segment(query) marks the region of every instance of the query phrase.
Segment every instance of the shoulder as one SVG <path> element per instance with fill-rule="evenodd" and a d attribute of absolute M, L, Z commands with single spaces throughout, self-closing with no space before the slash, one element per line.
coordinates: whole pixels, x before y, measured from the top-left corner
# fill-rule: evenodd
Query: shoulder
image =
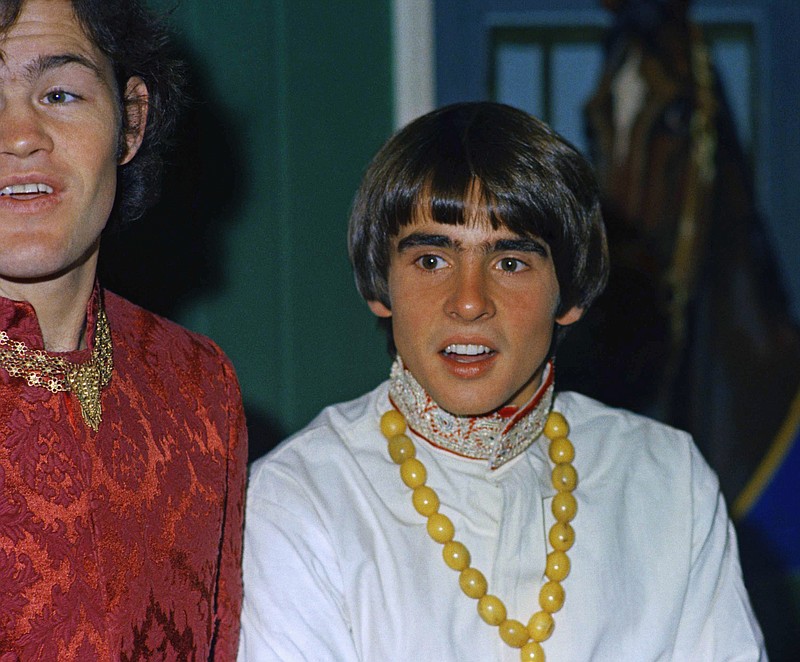
<path fill-rule="evenodd" d="M 233 369 L 228 358 L 215 342 L 205 336 L 191 331 L 161 316 L 147 310 L 105 289 L 104 294 L 105 306 L 114 340 L 115 355 L 120 352 L 141 356 L 145 355 L 158 357 L 160 365 L 184 361 L 200 361 L 204 369 L 215 368 L 233 376 Z"/>
<path fill-rule="evenodd" d="M 649 443 L 664 443 L 682 445 L 691 444 L 691 438 L 687 433 L 643 415 L 623 409 L 611 407 L 589 397 L 573 392 L 561 392 L 556 395 L 555 408 L 564 414 L 568 421 L 572 432 L 581 431 L 592 431 L 592 437 L 600 435 L 607 439 L 629 439 Z"/>
<path fill-rule="evenodd" d="M 311 499 L 313 494 L 319 496 L 352 483 L 367 463 L 381 460 L 385 450 L 378 424 L 380 413 L 388 407 L 388 381 L 356 399 L 327 407 L 304 428 L 288 438 L 266 455 L 253 463 L 250 472 L 248 497 L 269 499 L 288 490 L 303 492 Z"/>
<path fill-rule="evenodd" d="M 106 290 L 105 305 L 111 331 L 114 369 L 111 389 L 107 397 L 111 398 L 110 406 L 122 412 L 137 411 L 136 421 L 130 420 L 127 424 L 149 426 L 148 436 L 154 435 L 166 438 L 182 427 L 184 436 L 223 440 L 228 444 L 236 444 L 240 452 L 244 445 L 245 428 L 240 387 L 233 365 L 220 348 L 211 340 L 134 304 Z"/>
<path fill-rule="evenodd" d="M 575 448 L 574 465 L 580 478 L 579 489 L 587 511 L 591 511 L 590 502 L 603 513 L 595 515 L 598 522 L 627 523 L 630 529 L 629 537 L 644 535 L 650 548 L 655 549 L 661 544 L 665 550 L 683 540 L 685 562 L 713 526 L 725 526 L 726 515 L 719 488 L 718 478 L 687 433 L 644 416 L 621 409 L 613 408 L 581 395 L 573 393 L 562 393 L 556 397 L 556 408 L 564 414 L 570 426 L 569 437 Z M 714 525 L 717 516 L 723 518 Z M 657 521 L 657 531 L 651 527 Z"/>
<path fill-rule="evenodd" d="M 697 487 L 703 484 L 714 492 L 717 488 L 717 480 L 688 433 L 642 415 L 622 409 L 610 407 L 590 398 L 574 392 L 557 393 L 555 408 L 563 413 L 570 425 L 570 438 L 575 446 L 577 455 L 595 471 L 615 467 L 630 475 L 636 474 L 640 477 L 659 476 L 658 483 L 672 481 L 692 483 Z"/>

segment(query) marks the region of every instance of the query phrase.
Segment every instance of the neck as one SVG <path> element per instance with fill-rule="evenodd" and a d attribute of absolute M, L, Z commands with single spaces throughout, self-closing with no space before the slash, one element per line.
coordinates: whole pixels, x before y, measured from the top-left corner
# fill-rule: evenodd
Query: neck
<path fill-rule="evenodd" d="M 392 366 L 389 390 L 389 398 L 393 405 L 406 419 L 410 428 L 419 436 L 435 446 L 469 458 L 487 460 L 492 468 L 496 468 L 522 453 L 541 433 L 552 404 L 554 375 L 552 363 L 548 364 L 542 376 L 542 383 L 530 400 L 508 418 L 497 412 L 475 417 L 453 415 L 439 407 L 405 367 L 398 354 Z"/>
<path fill-rule="evenodd" d="M 7 280 L 0 278 L 0 295 L 13 300 L 28 302 L 35 310 L 46 350 L 57 352 L 71 351 L 86 348 L 85 331 L 87 305 L 94 285 L 95 265 L 84 270 L 72 271 L 51 279 L 36 281 Z"/>

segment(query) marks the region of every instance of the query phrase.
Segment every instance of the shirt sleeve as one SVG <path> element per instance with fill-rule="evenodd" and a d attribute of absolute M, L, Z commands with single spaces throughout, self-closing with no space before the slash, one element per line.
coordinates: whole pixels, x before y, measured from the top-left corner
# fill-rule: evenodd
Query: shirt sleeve
<path fill-rule="evenodd" d="M 349 625 L 350 621 L 341 588 L 342 583 L 339 565 L 324 524 L 300 486 L 274 472 L 262 473 L 252 476 L 248 495 L 243 566 L 245 586 L 239 654 L 239 662 L 355 662 L 359 660 Z M 270 484 L 270 496 L 262 495 L 262 485 Z"/>
<path fill-rule="evenodd" d="M 713 660 L 717 662 L 766 662 L 767 658 L 761 631 L 753 613 L 743 581 L 734 529 L 728 515 L 717 477 L 695 449 L 692 465 L 693 503 L 693 526 L 692 565 L 675 650 L 675 660 Z"/>
<path fill-rule="evenodd" d="M 225 507 L 220 554 L 216 620 L 218 624 L 214 650 L 214 659 L 223 661 L 235 659 L 239 640 L 240 616 L 243 594 L 241 565 L 242 553 L 242 541 L 247 455 L 247 432 L 239 385 L 232 367 L 226 360 L 228 426 L 226 468 L 226 484 Z"/>

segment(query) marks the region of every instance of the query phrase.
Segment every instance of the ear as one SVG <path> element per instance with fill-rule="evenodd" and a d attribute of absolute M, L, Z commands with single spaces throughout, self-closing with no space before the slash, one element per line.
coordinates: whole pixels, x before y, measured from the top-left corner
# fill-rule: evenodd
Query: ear
<path fill-rule="evenodd" d="M 142 143 L 146 126 L 149 103 L 149 94 L 145 83 L 140 77 L 134 76 L 127 81 L 123 102 L 123 111 L 126 115 L 127 122 L 122 141 L 123 151 L 119 161 L 119 166 L 127 163 L 135 156 Z"/>
<path fill-rule="evenodd" d="M 584 315 L 584 309 L 578 306 L 574 306 L 560 316 L 555 318 L 555 322 L 561 326 L 568 326 L 578 321 Z"/>
<path fill-rule="evenodd" d="M 371 300 L 373 301 L 368 301 L 368 305 L 371 311 L 377 316 L 383 318 L 388 318 L 392 316 L 391 310 L 381 302 L 377 300 Z"/>

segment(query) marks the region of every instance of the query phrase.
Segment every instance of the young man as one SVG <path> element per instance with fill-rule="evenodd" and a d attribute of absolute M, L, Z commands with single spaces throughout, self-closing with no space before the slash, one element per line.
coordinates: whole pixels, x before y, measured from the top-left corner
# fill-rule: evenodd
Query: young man
<path fill-rule="evenodd" d="M 244 561 L 245 593 L 240 660 L 395 661 L 584 660 L 764 660 L 762 640 L 742 584 L 734 535 L 714 476 L 686 434 L 573 393 L 554 393 L 556 336 L 579 319 L 606 283 L 607 255 L 596 185 L 585 159 L 546 126 L 518 110 L 489 102 L 446 106 L 415 121 L 392 138 L 375 157 L 356 197 L 350 224 L 350 250 L 360 291 L 375 314 L 390 323 L 390 341 L 396 356 L 389 381 L 357 400 L 328 408 L 306 428 L 252 467 L 248 498 Z"/>
<path fill-rule="evenodd" d="M 241 591 L 240 560 L 246 441 L 239 388 L 231 364 L 214 344 L 104 291 L 95 278 L 101 232 L 110 219 L 118 223 L 140 215 L 153 196 L 164 143 L 181 97 L 180 67 L 164 52 L 164 30 L 136 0 L 1 0 L 0 5 L 0 660 L 234 659 L 237 647 Z"/>

